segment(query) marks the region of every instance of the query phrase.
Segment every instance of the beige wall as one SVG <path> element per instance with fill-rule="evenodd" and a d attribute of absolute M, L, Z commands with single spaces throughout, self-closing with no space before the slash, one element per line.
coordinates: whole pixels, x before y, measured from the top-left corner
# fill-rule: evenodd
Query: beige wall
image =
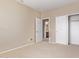
<path fill-rule="evenodd" d="M 44 18 L 47 17 L 51 17 L 50 24 L 50 37 L 51 37 L 53 42 L 55 42 L 55 31 L 56 33 L 55 26 L 55 17 L 68 14 L 77 13 L 78 12 L 79 14 L 79 2 L 77 2 L 66 6 L 64 6 L 55 10 L 53 10 L 49 12 L 44 12 L 40 15 Z"/>
<path fill-rule="evenodd" d="M 79 3 L 76 3 L 63 7 L 56 10 L 51 10 L 53 11 L 41 13 L 41 16 L 39 12 L 37 12 L 30 8 L 20 4 L 15 1 L 17 0 L 0 0 L 0 51 L 12 48 L 23 45 L 23 44 L 27 44 L 30 40 L 30 38 L 33 38 L 33 41 L 31 42 L 34 42 L 35 38 L 34 39 L 35 35 L 34 37 L 35 33 L 34 35 L 35 29 L 35 19 L 38 15 L 38 17 L 40 16 L 45 18 L 46 17 L 51 17 L 50 24 L 50 35 L 53 40 L 51 41 L 55 42 L 55 31 L 56 33 L 55 28 L 55 17 L 58 16 L 67 14 L 77 12 L 79 12 Z"/>
<path fill-rule="evenodd" d="M 30 38 L 33 38 L 33 43 L 34 41 L 34 31 L 35 25 L 34 27 L 35 23 L 33 22 L 35 22 L 35 18 L 38 16 L 40 16 L 40 13 L 39 13 L 35 11 L 30 8 L 26 7 L 25 6 L 20 4 L 15 1 L 17 0 L 0 0 L 0 51 L 12 48 L 25 44 L 27 44 L 28 43 Z"/>

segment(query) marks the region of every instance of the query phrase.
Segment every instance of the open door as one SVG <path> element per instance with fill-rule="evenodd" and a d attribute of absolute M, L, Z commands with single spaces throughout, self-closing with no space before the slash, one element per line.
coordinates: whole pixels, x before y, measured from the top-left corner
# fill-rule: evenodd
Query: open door
<path fill-rule="evenodd" d="M 42 27 L 42 22 L 41 18 L 36 18 L 36 43 L 41 42 L 43 38 L 43 27 L 42 29 L 43 25 Z"/>

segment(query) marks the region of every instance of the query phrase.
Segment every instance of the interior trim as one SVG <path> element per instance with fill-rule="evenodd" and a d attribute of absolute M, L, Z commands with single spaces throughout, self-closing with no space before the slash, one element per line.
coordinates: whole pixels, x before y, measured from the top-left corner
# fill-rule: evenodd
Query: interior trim
<path fill-rule="evenodd" d="M 33 45 L 35 43 L 30 43 L 28 44 L 22 45 L 18 47 L 12 49 L 4 50 L 6 51 L 1 51 L 0 54 L 6 53 L 11 51 L 15 50 L 28 46 Z"/>

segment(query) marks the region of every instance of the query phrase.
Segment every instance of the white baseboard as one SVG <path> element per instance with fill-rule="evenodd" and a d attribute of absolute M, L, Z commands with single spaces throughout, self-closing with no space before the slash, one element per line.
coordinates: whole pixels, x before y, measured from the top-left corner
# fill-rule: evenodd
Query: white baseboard
<path fill-rule="evenodd" d="M 28 43 L 30 44 L 26 44 L 15 48 L 3 51 L 0 52 L 0 54 L 6 53 L 14 50 L 18 49 L 31 45 L 35 44 L 33 43 Z"/>
<path fill-rule="evenodd" d="M 69 45 L 67 44 L 56 42 L 52 42 L 52 44 L 56 44 L 65 45 Z"/>
<path fill-rule="evenodd" d="M 65 45 L 67 46 L 68 44 L 60 42 L 56 42 L 56 44 Z"/>

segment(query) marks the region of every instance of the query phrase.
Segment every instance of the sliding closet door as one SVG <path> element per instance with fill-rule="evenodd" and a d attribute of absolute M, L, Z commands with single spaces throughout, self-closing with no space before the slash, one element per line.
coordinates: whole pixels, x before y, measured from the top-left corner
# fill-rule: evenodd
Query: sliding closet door
<path fill-rule="evenodd" d="M 70 43 L 73 44 L 79 44 L 79 15 L 73 15 L 75 16 L 71 16 L 70 19 Z"/>
<path fill-rule="evenodd" d="M 60 17 L 56 17 L 56 43 L 64 44 L 68 44 L 68 16 L 58 16 Z"/>

